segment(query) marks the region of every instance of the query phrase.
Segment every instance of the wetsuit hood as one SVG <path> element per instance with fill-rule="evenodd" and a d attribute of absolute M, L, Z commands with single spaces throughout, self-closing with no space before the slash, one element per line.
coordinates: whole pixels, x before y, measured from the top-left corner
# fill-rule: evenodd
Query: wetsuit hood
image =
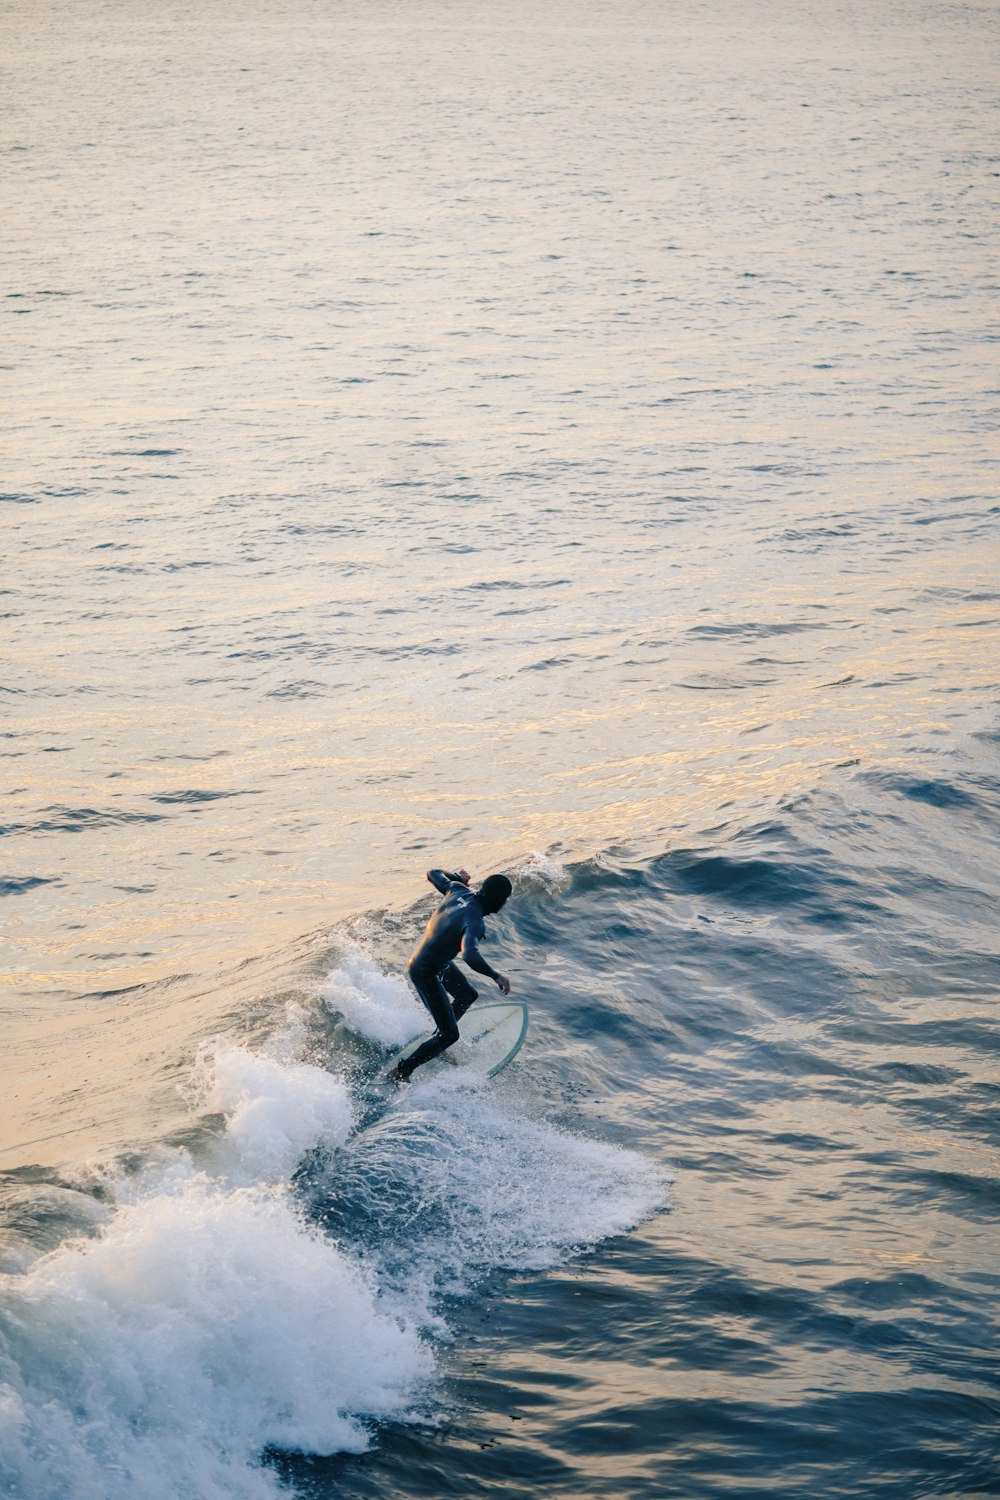
<path fill-rule="evenodd" d="M 483 881 L 476 894 L 484 914 L 491 914 L 499 911 L 506 902 L 512 891 L 512 884 L 507 876 L 500 874 L 495 874 L 489 876 Z"/>

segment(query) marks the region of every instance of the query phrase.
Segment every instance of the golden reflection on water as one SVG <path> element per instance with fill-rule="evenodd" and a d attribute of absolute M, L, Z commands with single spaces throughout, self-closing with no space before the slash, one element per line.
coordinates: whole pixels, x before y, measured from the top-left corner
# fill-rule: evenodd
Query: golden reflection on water
<path fill-rule="evenodd" d="M 133 992 L 188 971 L 235 964 L 249 953 L 280 953 L 311 929 L 329 926 L 359 910 L 358 883 L 375 856 L 382 868 L 362 906 L 405 906 L 420 895 L 423 867 L 460 839 L 465 860 L 478 871 L 512 865 L 533 848 L 560 846 L 562 858 L 589 855 L 620 843 L 623 829 L 632 831 L 632 848 L 642 850 L 637 831 L 645 829 L 649 852 L 692 838 L 730 801 L 763 806 L 816 782 L 818 745 L 807 735 L 782 739 L 720 766 L 716 738 L 738 740 L 760 714 L 760 704 L 716 710 L 708 722 L 716 749 L 707 743 L 567 766 L 556 763 L 537 785 L 526 780 L 520 747 L 552 728 L 565 744 L 565 717 L 505 725 L 497 737 L 516 753 L 492 758 L 486 785 L 459 785 L 444 795 L 433 784 L 438 757 L 405 755 L 400 742 L 382 759 L 320 753 L 315 742 L 307 755 L 294 737 L 265 747 L 269 785 L 285 770 L 297 796 L 284 808 L 285 828 L 274 819 L 265 832 L 234 802 L 200 804 L 214 814 L 184 823 L 181 849 L 170 821 L 113 828 L 114 876 L 100 884 L 85 918 L 89 960 L 80 962 L 78 933 L 51 918 L 23 934 L 10 930 L 28 961 L 11 967 L 3 979 L 11 993 L 134 989 L 130 997 L 89 1001 L 81 1030 L 66 1022 L 74 1007 L 33 1006 L 11 1016 L 8 1061 L 16 1085 L 9 1091 L 3 1140 L 10 1161 L 58 1162 L 97 1143 L 131 1139 L 141 1120 L 178 1123 L 186 1109 L 162 1060 L 173 1055 L 160 990 Z M 232 758 L 158 769 L 139 763 L 130 778 L 130 802 L 180 783 L 187 790 L 225 789 L 235 776 Z M 178 1002 L 173 1033 L 180 1054 L 190 1053 L 192 1035 L 207 1035 L 231 1006 L 228 981 L 209 1003 Z M 649 738 L 651 705 L 641 698 L 634 704 L 568 714 L 590 734 L 609 723 Z M 859 757 L 872 742 L 869 733 L 821 745 L 823 757 Z M 331 774 L 352 784 L 350 812 L 319 789 Z M 66 801 L 67 785 L 52 777 L 31 795 Z M 86 1140 L 80 1137 L 73 1092 L 87 1089 Z M 240 780 L 252 783 L 260 750 L 238 766 Z M 154 1049 L 144 1050 L 148 1014 L 160 1017 Z M 688 710 L 673 725 L 674 734 L 705 722 Z M 250 720 L 249 744 L 266 744 L 265 726 Z M 382 779 L 399 784 L 359 796 L 359 788 Z M 282 847 L 280 864 L 262 860 L 261 847 Z M 50 1129 L 39 1139 L 36 1126 L 44 1100 Z M 475 806 L 476 835 L 457 836 Z M 85 831 L 56 840 L 85 847 Z M 132 895 L 112 888 L 133 882 L 141 889 Z M 79 1059 L 86 1039 L 87 1071 L 80 1074 Z"/>
<path fill-rule="evenodd" d="M 402 718 L 391 694 L 374 700 L 362 690 L 363 715 L 353 733 L 347 705 L 337 716 L 319 715 L 310 704 L 282 703 L 280 717 L 187 704 L 173 721 L 168 706 L 83 711 L 67 754 L 21 758 L 11 810 L 43 808 L 55 823 L 61 807 L 87 806 L 94 761 L 77 746 L 105 738 L 115 752 L 97 751 L 106 766 L 121 768 L 97 812 L 113 821 L 97 830 L 36 835 L 31 859 L 42 875 L 97 856 L 86 919 L 87 948 L 107 956 L 65 965 L 80 938 L 52 885 L 22 897 L 5 938 L 22 946 L 29 961 L 3 975 L 6 986 L 123 987 L 189 968 L 217 944 L 221 953 L 245 951 L 248 933 L 287 932 L 286 910 L 301 912 L 300 932 L 316 920 L 346 916 L 369 880 L 377 904 L 405 903 L 419 867 L 457 840 L 479 867 L 498 865 L 553 845 L 578 858 L 628 839 L 638 846 L 692 838 L 727 803 L 759 807 L 798 793 L 847 763 L 899 762 L 908 722 L 924 733 L 948 729 L 953 683 L 989 680 L 994 665 L 992 629 L 981 629 L 974 605 L 949 610 L 953 622 L 975 627 L 947 634 L 928 628 L 890 636 L 804 671 L 797 695 L 783 682 L 744 689 L 692 690 L 669 683 L 610 692 L 600 706 L 562 702 L 546 717 L 519 714 L 501 723 L 457 713 L 453 693 L 439 719 L 428 709 L 426 735 Z M 185 805 L 153 798 L 218 793 L 221 799 Z M 692 662 L 671 664 L 670 678 L 696 680 Z M 159 822 L 113 822 L 120 812 Z M 185 758 L 184 745 L 199 745 L 198 759 Z"/>

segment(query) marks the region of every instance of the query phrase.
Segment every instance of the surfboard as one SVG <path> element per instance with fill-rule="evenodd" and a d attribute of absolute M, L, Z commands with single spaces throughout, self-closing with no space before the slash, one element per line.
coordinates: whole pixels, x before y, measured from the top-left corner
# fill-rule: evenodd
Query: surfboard
<path fill-rule="evenodd" d="M 528 1023 L 528 1006 L 524 1001 L 477 1002 L 460 1020 L 460 1039 L 444 1053 L 422 1065 L 414 1077 L 452 1066 L 469 1069 L 485 1078 L 493 1077 L 513 1060 L 525 1039 Z M 430 1031 L 414 1039 L 392 1057 L 389 1067 L 394 1067 L 412 1054 L 421 1044 L 436 1032 Z"/>

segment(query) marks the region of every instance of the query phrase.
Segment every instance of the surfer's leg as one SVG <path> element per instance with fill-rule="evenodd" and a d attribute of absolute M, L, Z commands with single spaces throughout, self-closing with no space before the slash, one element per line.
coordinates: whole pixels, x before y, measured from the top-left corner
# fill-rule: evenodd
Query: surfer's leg
<path fill-rule="evenodd" d="M 460 1019 L 478 997 L 478 992 L 471 984 L 463 973 L 453 963 L 449 963 L 441 972 L 440 979 L 445 989 L 451 997 L 453 1012 L 456 1020 Z"/>
<path fill-rule="evenodd" d="M 441 980 L 437 975 L 422 973 L 415 974 L 410 970 L 409 976 L 420 998 L 429 1012 L 437 1028 L 437 1035 L 430 1038 L 394 1070 L 399 1080 L 406 1080 L 417 1067 L 444 1051 L 458 1040 L 459 1032 L 452 1006 Z"/>

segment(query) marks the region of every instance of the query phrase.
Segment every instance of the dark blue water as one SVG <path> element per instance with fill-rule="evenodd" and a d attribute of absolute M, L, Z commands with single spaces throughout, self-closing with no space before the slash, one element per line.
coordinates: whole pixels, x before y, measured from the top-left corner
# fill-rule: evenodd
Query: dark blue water
<path fill-rule="evenodd" d="M 569 871 L 556 890 L 525 889 L 499 921 L 504 948 L 533 976 L 534 1031 L 512 1087 L 559 1120 L 645 1152 L 676 1173 L 669 1210 L 544 1278 L 516 1270 L 488 1277 L 453 1315 L 460 1340 L 443 1359 L 445 1426 L 390 1428 L 371 1456 L 291 1465 L 306 1492 L 322 1495 L 550 1493 L 622 1496 L 994 1494 L 1000 1485 L 995 1315 L 1000 1097 L 994 1010 L 1000 973 L 995 925 L 1000 798 L 998 738 L 986 732 L 939 761 L 909 768 L 848 768 L 754 827 L 721 829 L 706 843 L 641 862 L 623 849 Z M 419 1133 L 393 1157 L 427 1218 L 418 1232 L 430 1258 L 439 1233 L 447 1260 L 455 1231 L 444 1208 L 421 1191 Z M 314 1190 L 313 1211 L 337 1225 L 337 1190 Z M 411 1253 L 387 1221 L 381 1231 L 388 1255 Z"/>

